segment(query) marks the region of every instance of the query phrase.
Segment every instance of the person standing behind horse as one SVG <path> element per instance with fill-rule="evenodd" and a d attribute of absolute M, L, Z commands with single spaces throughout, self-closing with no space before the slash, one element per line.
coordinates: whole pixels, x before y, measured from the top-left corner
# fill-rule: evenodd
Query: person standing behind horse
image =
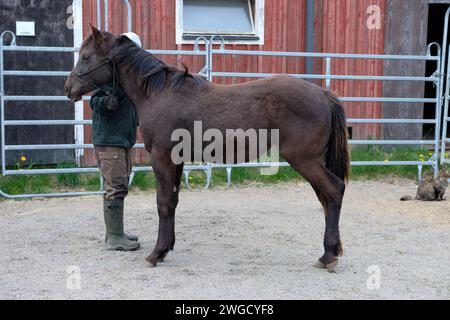
<path fill-rule="evenodd" d="M 132 168 L 131 161 L 131 150 L 136 142 L 136 134 L 138 119 L 136 108 L 124 93 L 120 86 L 115 91 L 112 85 L 106 85 L 95 91 L 90 100 L 90 104 L 93 112 L 93 142 L 100 172 L 104 182 L 105 192 L 103 202 L 103 208 L 106 231 L 105 241 L 109 250 L 135 251 L 140 247 L 137 236 L 126 234 L 124 230 L 124 200 L 128 193 L 128 186 Z M 141 47 L 139 36 L 133 33 L 126 33 L 125 35 Z"/>

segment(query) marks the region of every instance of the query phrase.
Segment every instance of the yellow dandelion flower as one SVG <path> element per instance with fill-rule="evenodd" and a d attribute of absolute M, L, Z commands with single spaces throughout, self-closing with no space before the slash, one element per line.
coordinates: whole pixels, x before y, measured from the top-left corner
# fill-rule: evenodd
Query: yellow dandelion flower
<path fill-rule="evenodd" d="M 20 158 L 22 162 L 25 162 L 27 160 L 26 156 L 23 156 Z"/>

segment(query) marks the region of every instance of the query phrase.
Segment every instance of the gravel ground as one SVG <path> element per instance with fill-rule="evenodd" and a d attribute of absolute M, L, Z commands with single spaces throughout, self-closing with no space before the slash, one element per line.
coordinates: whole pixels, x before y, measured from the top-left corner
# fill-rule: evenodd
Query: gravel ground
<path fill-rule="evenodd" d="M 354 182 L 349 186 L 342 213 L 341 230 L 345 253 L 334 275 L 311 267 L 322 252 L 324 221 L 320 205 L 308 184 L 296 183 L 267 186 L 256 185 L 233 189 L 216 189 L 204 192 L 182 192 L 177 216 L 177 244 L 164 263 L 152 269 L 144 260 L 154 246 L 157 234 L 157 218 L 154 193 L 136 193 L 127 198 L 126 229 L 140 236 L 142 248 L 132 253 L 106 251 L 103 241 L 104 233 L 100 199 L 96 197 L 87 198 L 0 202 L 0 269 L 0 299 L 300 299 L 450 299 L 450 202 L 399 202 L 401 196 L 415 193 L 415 183 L 405 180 Z M 71 289 L 67 286 L 69 266 L 79 266 L 81 289 Z M 380 289 L 369 290 L 367 286 L 370 266 L 379 270 Z"/>

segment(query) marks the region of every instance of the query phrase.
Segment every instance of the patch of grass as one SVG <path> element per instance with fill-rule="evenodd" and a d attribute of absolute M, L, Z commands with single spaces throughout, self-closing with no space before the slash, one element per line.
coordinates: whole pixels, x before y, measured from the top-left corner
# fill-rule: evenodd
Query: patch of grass
<path fill-rule="evenodd" d="M 80 186 L 81 178 L 80 179 L 80 174 L 74 173 L 69 173 L 65 174 L 60 174 L 56 175 L 56 178 L 58 186 L 63 187 L 75 187 Z M 76 168 L 77 166 L 76 164 L 72 163 L 63 163 L 57 165 L 57 169 L 70 168 Z"/>
<path fill-rule="evenodd" d="M 134 176 L 132 184 L 130 189 L 133 190 L 137 189 L 143 191 L 151 189 L 156 189 L 156 180 L 154 174 L 151 172 L 136 172 Z"/>
<path fill-rule="evenodd" d="M 83 180 L 85 181 L 84 184 L 86 191 L 98 191 L 100 188 L 100 175 L 98 174 L 86 174 Z"/>
<path fill-rule="evenodd" d="M 301 178 L 297 172 L 290 167 L 280 167 L 277 173 L 273 175 L 261 175 L 261 168 L 233 168 L 231 176 L 231 180 L 233 184 L 243 184 L 251 182 L 259 182 L 267 184 L 270 184 L 295 180 L 300 180 Z M 219 184 L 226 183 L 226 169 L 213 170 L 213 184 Z"/>
<path fill-rule="evenodd" d="M 46 193 L 51 191 L 56 187 L 52 180 L 52 177 L 48 175 L 37 175 L 33 176 L 27 175 L 22 175 L 20 176 L 9 176 L 0 178 L 0 189 L 6 193 L 14 195 L 16 194 L 31 193 Z"/>
<path fill-rule="evenodd" d="M 0 182 L 0 189 L 6 193 L 11 194 L 16 194 L 20 193 L 24 190 L 26 189 L 27 183 L 27 176 L 8 176 L 4 177 L 1 177 Z"/>
<path fill-rule="evenodd" d="M 0 189 L 9 194 L 40 193 L 67 191 L 99 191 L 99 174 L 75 174 L 45 175 L 0 176 Z M 352 148 L 352 160 L 357 161 L 425 161 L 432 157 L 428 149 L 398 148 L 388 148 L 381 146 L 358 146 Z M 281 182 L 302 180 L 298 173 L 289 167 L 281 167 L 276 175 L 261 175 L 260 168 L 233 168 L 232 173 L 232 184 L 237 185 L 255 182 L 270 184 Z M 353 166 L 351 180 L 361 180 L 376 179 L 390 175 L 414 179 L 417 175 L 417 166 Z M 156 186 L 156 180 L 153 172 L 137 172 L 133 178 L 132 190 L 154 190 Z M 189 181 L 192 189 L 202 189 L 206 182 L 206 174 L 202 171 L 191 171 Z M 226 182 L 226 169 L 214 169 L 211 186 L 224 186 Z M 45 166 L 45 168 L 74 168 L 76 164 L 64 163 L 57 166 Z M 43 166 L 35 166 L 31 163 L 25 169 L 38 168 L 43 168 Z M 21 169 L 19 163 L 15 169 Z M 184 177 L 182 185 L 184 185 Z"/>
<path fill-rule="evenodd" d="M 386 162 L 395 161 L 426 161 L 431 158 L 433 154 L 427 149 L 417 149 L 404 147 L 388 148 L 381 146 L 358 146 L 352 148 L 352 161 L 382 161 Z M 418 170 L 416 166 L 387 166 L 353 166 L 351 178 L 356 180 L 367 179 L 375 179 L 387 175 L 391 175 L 409 178 L 416 178 Z"/>
<path fill-rule="evenodd" d="M 0 176 L 0 189 L 6 193 L 13 195 L 22 194 L 28 194 L 49 193 L 67 191 L 79 191 L 83 190 L 94 191 L 99 190 L 99 174 L 89 174 L 69 173 L 65 174 L 32 175 L 14 175 L 4 177 Z M 15 166 L 14 170 L 28 169 L 75 168 L 78 166 L 72 163 L 64 163 L 53 166 L 34 165 L 31 161 L 26 167 L 19 163 Z"/>

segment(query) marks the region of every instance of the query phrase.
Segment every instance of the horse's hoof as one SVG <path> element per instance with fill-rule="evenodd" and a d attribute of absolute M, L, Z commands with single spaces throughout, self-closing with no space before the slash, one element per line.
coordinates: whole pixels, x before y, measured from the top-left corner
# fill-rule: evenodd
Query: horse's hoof
<path fill-rule="evenodd" d="M 321 269 L 325 269 L 328 267 L 319 260 L 313 265 L 314 268 Z"/>
<path fill-rule="evenodd" d="M 323 269 L 328 269 L 326 270 L 330 273 L 336 273 L 335 269 L 338 264 L 338 260 L 335 261 L 328 264 L 325 264 L 319 260 L 313 265 L 314 268 Z"/>
<path fill-rule="evenodd" d="M 153 261 L 155 260 L 150 256 L 149 256 L 145 259 L 148 263 L 149 261 L 150 267 L 152 267 L 153 268 L 157 266 L 157 261 Z"/>
<path fill-rule="evenodd" d="M 336 273 L 335 269 L 338 264 L 338 261 L 337 260 L 331 263 L 326 265 L 326 268 L 329 273 Z"/>

